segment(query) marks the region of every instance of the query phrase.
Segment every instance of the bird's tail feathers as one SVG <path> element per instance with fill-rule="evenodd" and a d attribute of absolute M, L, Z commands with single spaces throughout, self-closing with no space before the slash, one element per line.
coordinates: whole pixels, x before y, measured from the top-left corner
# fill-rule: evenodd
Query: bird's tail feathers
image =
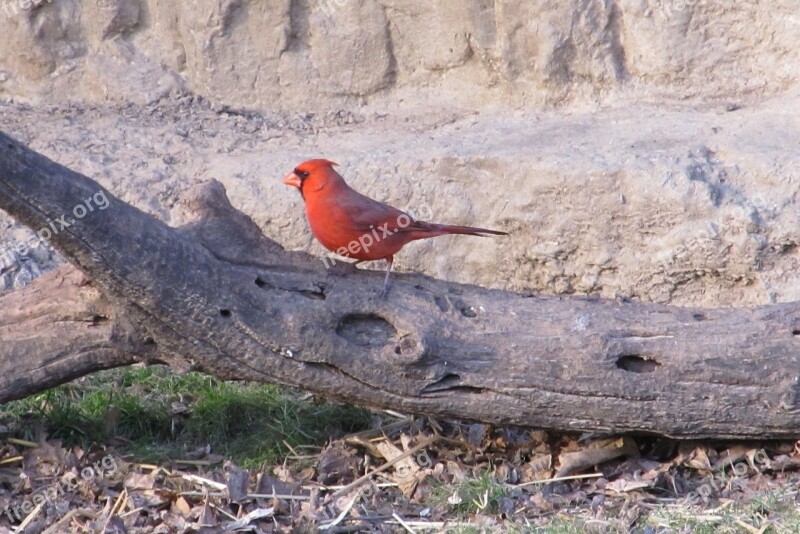
<path fill-rule="evenodd" d="M 481 236 L 485 237 L 491 235 L 510 235 L 506 232 L 475 227 L 455 225 L 437 224 L 431 224 L 435 229 L 444 233 L 451 234 L 468 235 Z"/>

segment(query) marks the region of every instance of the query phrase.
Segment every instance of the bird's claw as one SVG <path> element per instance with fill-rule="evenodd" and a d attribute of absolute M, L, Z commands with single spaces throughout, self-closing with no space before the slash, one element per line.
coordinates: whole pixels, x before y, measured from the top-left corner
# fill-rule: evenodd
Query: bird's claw
<path fill-rule="evenodd" d="M 380 299 L 384 299 L 388 296 L 389 288 L 390 290 L 390 286 L 389 284 L 385 284 L 381 290 L 379 294 Z"/>

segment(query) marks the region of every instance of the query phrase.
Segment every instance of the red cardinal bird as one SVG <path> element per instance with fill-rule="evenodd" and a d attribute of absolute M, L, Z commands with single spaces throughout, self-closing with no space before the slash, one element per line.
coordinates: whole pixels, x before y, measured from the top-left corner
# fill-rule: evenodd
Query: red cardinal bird
<path fill-rule="evenodd" d="M 342 177 L 333 168 L 336 163 L 323 159 L 313 159 L 300 164 L 284 178 L 283 183 L 298 188 L 304 201 L 309 224 L 314 235 L 322 245 L 336 254 L 358 260 L 353 265 L 366 261 L 385 259 L 388 263 L 383 289 L 386 294 L 394 256 L 403 246 L 412 241 L 449 234 L 459 234 L 480 236 L 493 235 L 509 235 L 505 232 L 472 227 L 438 224 L 414 220 L 411 216 L 402 211 L 364 196 L 348 186 Z"/>

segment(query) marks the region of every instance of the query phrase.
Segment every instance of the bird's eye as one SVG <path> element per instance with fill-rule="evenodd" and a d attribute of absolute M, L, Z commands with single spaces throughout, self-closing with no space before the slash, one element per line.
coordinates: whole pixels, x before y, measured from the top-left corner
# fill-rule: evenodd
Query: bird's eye
<path fill-rule="evenodd" d="M 302 180 L 308 178 L 309 174 L 309 172 L 305 171 L 301 171 L 297 169 L 294 170 L 295 174 Z"/>

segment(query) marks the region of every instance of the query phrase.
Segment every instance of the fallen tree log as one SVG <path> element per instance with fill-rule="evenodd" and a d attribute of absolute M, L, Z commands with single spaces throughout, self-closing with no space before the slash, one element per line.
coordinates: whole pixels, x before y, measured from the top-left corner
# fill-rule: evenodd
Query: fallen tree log
<path fill-rule="evenodd" d="M 282 383 L 351 403 L 506 425 L 616 433 L 649 433 L 681 438 L 792 438 L 800 436 L 800 303 L 790 303 L 747 309 L 690 309 L 642 303 L 526 295 L 451 283 L 415 274 L 397 275 L 387 298 L 380 298 L 382 272 L 361 271 L 339 264 L 329 269 L 306 253 L 289 252 L 264 236 L 251 220 L 231 206 L 220 183 L 212 181 L 189 190 L 182 200 L 192 222 L 175 229 L 123 202 L 90 179 L 57 164 L 0 133 L 0 208 L 38 232 L 51 227 L 49 242 L 73 264 L 45 275 L 24 289 L 0 295 L 0 402 L 20 398 L 93 371 L 137 362 L 166 363 L 181 371 L 198 369 L 221 378 Z M 76 210 L 98 195 L 108 203 L 102 209 Z"/>

